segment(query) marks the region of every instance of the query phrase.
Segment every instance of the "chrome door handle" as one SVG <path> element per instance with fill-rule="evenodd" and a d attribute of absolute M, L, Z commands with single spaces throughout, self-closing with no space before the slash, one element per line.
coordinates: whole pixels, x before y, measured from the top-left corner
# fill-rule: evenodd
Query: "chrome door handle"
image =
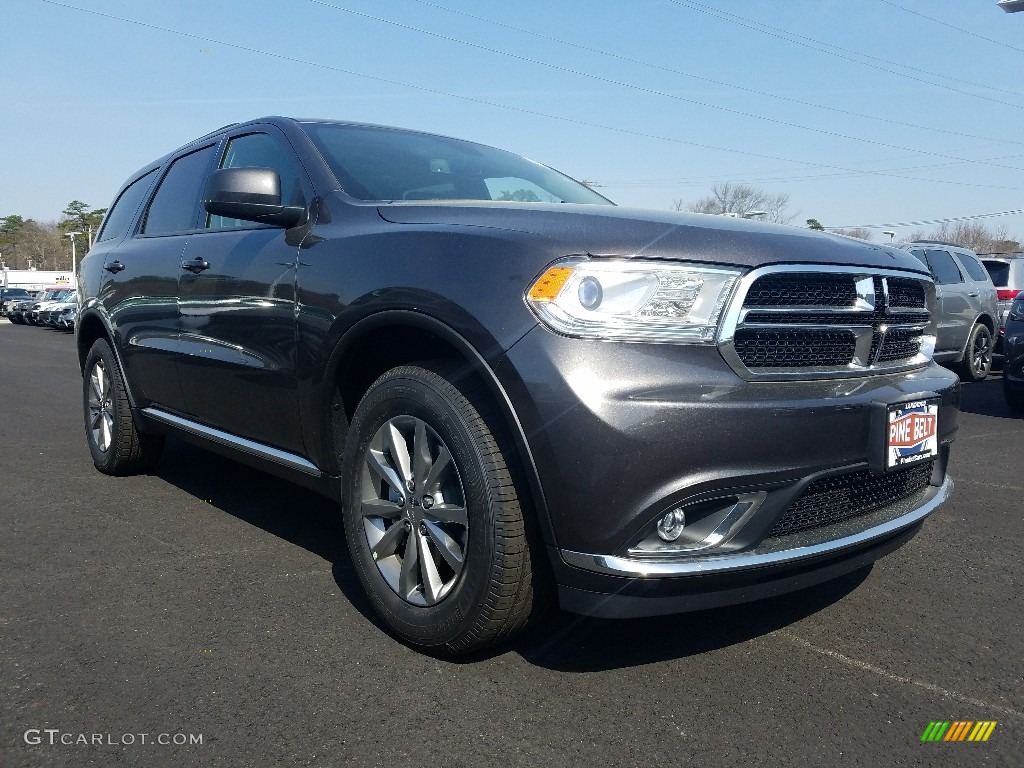
<path fill-rule="evenodd" d="M 190 260 L 185 260 L 181 262 L 181 268 L 189 271 L 194 274 L 198 274 L 203 271 L 210 268 L 210 263 L 200 257 L 195 258 Z"/>
<path fill-rule="evenodd" d="M 118 260 L 113 260 L 115 261 L 105 263 L 103 266 L 103 269 L 111 273 L 117 273 L 125 269 L 125 265 Z"/>
<path fill-rule="evenodd" d="M 979 296 L 979 293 L 977 292 L 969 292 L 968 295 L 970 297 L 975 298 Z"/>

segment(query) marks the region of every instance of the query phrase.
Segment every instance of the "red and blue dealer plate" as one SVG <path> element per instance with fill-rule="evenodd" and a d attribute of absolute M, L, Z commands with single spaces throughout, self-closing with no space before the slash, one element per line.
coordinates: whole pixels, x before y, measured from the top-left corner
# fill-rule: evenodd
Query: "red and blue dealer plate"
<path fill-rule="evenodd" d="M 937 431 L 938 411 L 938 401 L 923 400 L 889 405 L 887 411 L 886 446 L 886 470 L 897 469 L 934 458 L 938 453 L 938 435 Z"/>

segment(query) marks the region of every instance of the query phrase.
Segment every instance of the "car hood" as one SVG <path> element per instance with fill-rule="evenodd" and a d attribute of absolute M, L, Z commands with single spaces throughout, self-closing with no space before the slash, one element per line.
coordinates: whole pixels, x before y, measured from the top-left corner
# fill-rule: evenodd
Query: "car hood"
<path fill-rule="evenodd" d="M 821 263 L 896 268 L 925 274 L 923 266 L 914 257 L 895 248 L 796 227 L 764 223 L 723 216 L 679 213 L 594 205 L 475 202 L 397 202 L 377 206 L 380 217 L 395 224 L 464 226 L 521 232 L 542 236 L 560 244 L 566 255 L 580 254 L 657 259 L 690 260 L 752 267 L 775 263 Z"/>

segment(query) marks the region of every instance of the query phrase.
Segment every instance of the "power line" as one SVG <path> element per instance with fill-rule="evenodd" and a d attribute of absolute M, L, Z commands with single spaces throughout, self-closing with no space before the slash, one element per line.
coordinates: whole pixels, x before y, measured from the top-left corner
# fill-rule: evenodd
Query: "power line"
<path fill-rule="evenodd" d="M 1010 94 L 1019 97 L 1020 93 L 940 74 L 866 54 L 812 38 L 783 30 L 754 20 L 687 0 L 667 0 L 673 4 L 744 27 L 768 36 L 773 37 L 864 66 L 954 92 L 1016 109 L 1024 109 L 1024 106 L 1003 101 L 940 83 L 933 82 L 862 60 L 866 59 L 876 61 L 939 78 Z M 862 58 L 852 58 L 836 51 L 840 51 Z"/>
<path fill-rule="evenodd" d="M 464 101 L 591 128 L 595 128 L 630 136 L 668 142 L 675 144 L 745 156 L 860 174 L 860 170 L 806 160 L 800 160 L 690 141 L 683 139 L 597 123 L 510 105 L 476 97 L 460 94 L 351 70 L 336 66 L 264 50 L 207 36 L 164 27 L 150 23 L 71 5 L 53 0 L 40 0 L 40 2 L 121 22 L 260 55 L 287 62 L 301 64 L 355 77 Z M 870 174 L 921 182 L 1020 191 L 1024 188 L 1012 187 L 999 187 L 938 179 L 930 179 L 885 173 L 866 171 Z"/>
<path fill-rule="evenodd" d="M 785 169 L 757 172 L 753 176 L 749 173 L 718 174 L 698 177 L 685 177 L 650 179 L 620 180 L 608 180 L 602 183 L 606 186 L 620 186 L 644 188 L 658 186 L 705 184 L 709 181 L 715 182 L 731 180 L 735 183 L 776 183 L 796 181 L 813 181 L 817 180 L 855 177 L 878 172 L 896 172 L 937 169 L 965 165 L 960 162 L 943 163 L 868 170 L 858 170 L 844 173 L 792 176 L 782 176 L 776 175 L 786 173 Z M 1024 155 L 1012 155 L 989 158 L 989 160 L 1016 159 Z M 984 188 L 992 188 L 986 184 Z"/>
<path fill-rule="evenodd" d="M 405 23 L 348 8 L 321 0 L 308 0 L 313 4 L 417 33 L 528 63 L 541 66 L 557 71 L 632 90 L 649 95 L 657 96 L 791 128 L 817 133 L 822 135 L 934 157 L 1024 172 L 1024 168 L 972 160 L 951 155 L 888 143 L 797 123 L 698 100 L 573 68 L 552 63 L 448 35 L 427 30 Z"/>
<path fill-rule="evenodd" d="M 890 0 L 880 0 L 878 1 L 910 14 L 926 19 L 935 23 L 960 32 L 1003 47 L 1022 53 L 1024 53 L 1024 48 L 1020 48 L 982 35 L 951 24 L 903 6 Z"/>
<path fill-rule="evenodd" d="M 939 224 L 981 219 L 1013 215 L 1017 215 L 1024 214 L 1024 209 L 1013 210 L 967 216 L 905 222 L 900 222 L 881 224 L 866 224 L 853 226 L 833 227 L 825 227 L 826 230 L 839 229 L 853 229 L 857 228 L 872 229 L 886 227 L 906 227 Z"/>
<path fill-rule="evenodd" d="M 903 127 L 986 141 L 998 141 L 1002 143 L 1024 143 L 1006 138 L 997 139 L 958 132 L 933 126 L 910 123 L 876 114 L 868 114 L 773 93 L 746 86 L 706 77 L 598 48 L 487 18 L 468 12 L 443 6 L 428 0 L 409 0 L 421 5 L 526 35 L 593 53 L 628 63 L 638 65 L 703 82 L 794 104 Z"/>

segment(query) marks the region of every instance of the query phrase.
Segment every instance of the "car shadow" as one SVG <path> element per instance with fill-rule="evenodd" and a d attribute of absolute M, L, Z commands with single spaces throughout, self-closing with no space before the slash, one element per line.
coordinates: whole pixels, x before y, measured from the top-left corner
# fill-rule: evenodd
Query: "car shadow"
<path fill-rule="evenodd" d="M 625 668 L 695 655 L 741 643 L 772 632 L 814 614 L 848 594 L 868 576 L 870 566 L 830 582 L 793 593 L 733 607 L 645 619 L 613 620 L 588 618 L 553 610 L 522 637 L 482 652 L 448 661 L 455 664 L 478 663 L 512 652 L 536 666 L 564 672 L 584 672 Z M 387 632 L 365 595 L 349 560 L 339 506 L 318 494 L 184 442 L 168 438 L 164 455 L 154 475 L 199 499 L 209 499 L 216 508 L 323 558 L 332 564 L 332 575 L 340 591 L 358 612 L 383 632 Z"/>
<path fill-rule="evenodd" d="M 998 418 L 1021 419 L 1020 415 L 1011 410 L 1006 402 L 1003 391 L 1001 374 L 993 373 L 985 381 L 974 383 L 967 383 L 962 385 L 961 412 Z"/>

